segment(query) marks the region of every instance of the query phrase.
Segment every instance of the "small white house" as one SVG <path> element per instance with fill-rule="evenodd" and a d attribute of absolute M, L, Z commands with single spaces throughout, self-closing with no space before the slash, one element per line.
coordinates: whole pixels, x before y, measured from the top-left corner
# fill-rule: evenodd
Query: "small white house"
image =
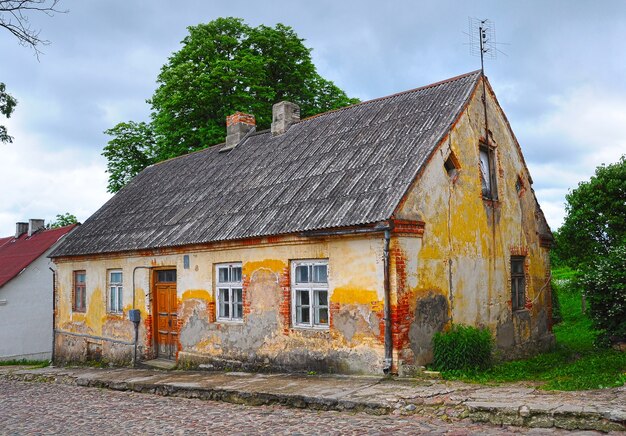
<path fill-rule="evenodd" d="M 43 360 L 51 358 L 53 338 L 53 300 L 54 264 L 47 256 L 61 239 L 75 228 L 76 224 L 59 228 L 46 230 L 44 226 L 44 220 L 31 219 L 28 223 L 16 223 L 16 235 L 0 239 L 0 360 Z"/>

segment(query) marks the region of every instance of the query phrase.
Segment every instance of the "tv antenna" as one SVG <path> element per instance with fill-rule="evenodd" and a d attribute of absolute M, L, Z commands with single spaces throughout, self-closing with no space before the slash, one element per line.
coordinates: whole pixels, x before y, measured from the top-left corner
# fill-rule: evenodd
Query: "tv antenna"
<path fill-rule="evenodd" d="M 484 77 L 484 59 L 497 59 L 498 52 L 507 55 L 498 49 L 497 46 L 495 26 L 494 22 L 488 19 L 479 19 L 470 17 L 468 20 L 468 31 L 470 55 L 476 56 L 480 56 L 481 62 L 481 71 Z"/>

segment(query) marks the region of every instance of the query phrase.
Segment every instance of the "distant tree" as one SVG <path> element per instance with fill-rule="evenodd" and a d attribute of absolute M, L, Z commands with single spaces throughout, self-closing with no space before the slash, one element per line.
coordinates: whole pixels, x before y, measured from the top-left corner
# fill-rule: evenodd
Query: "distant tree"
<path fill-rule="evenodd" d="M 133 178 L 138 173 L 153 162 L 154 149 L 155 145 L 154 135 L 150 126 L 143 122 L 137 123 L 132 121 L 124 123 L 119 123 L 114 127 L 103 132 L 114 137 L 109 141 L 102 154 L 107 158 L 107 171 L 109 174 L 109 179 L 107 189 L 110 192 L 117 192 Z"/>
<path fill-rule="evenodd" d="M 0 82 L 0 114 L 4 115 L 7 119 L 11 116 L 17 103 L 16 99 L 6 92 L 6 88 L 5 84 Z M 13 139 L 8 133 L 7 129 L 4 125 L 0 125 L 0 142 L 5 143 L 11 143 Z"/>
<path fill-rule="evenodd" d="M 57 214 L 55 221 L 49 223 L 46 227 L 50 229 L 62 227 L 78 223 L 78 221 L 75 215 L 68 213 L 63 214 Z"/>
<path fill-rule="evenodd" d="M 332 83 L 319 75 L 311 59 L 310 50 L 291 28 L 284 25 L 251 27 L 238 18 L 220 18 L 205 24 L 189 27 L 189 33 L 182 42 L 182 48 L 173 54 L 162 68 L 157 80 L 158 87 L 149 102 L 152 108 L 150 128 L 154 131 L 150 138 L 155 142 L 146 147 L 133 141 L 146 133 L 142 127 L 140 135 L 116 136 L 115 128 L 108 131 L 114 136 L 115 148 L 119 150 L 124 147 L 147 152 L 147 160 L 135 159 L 133 150 L 127 157 L 117 152 L 118 161 L 109 163 L 109 192 L 115 192 L 130 179 L 125 177 L 116 180 L 113 176 L 117 174 L 129 175 L 143 166 L 223 142 L 225 135 L 225 118 L 238 110 L 254 114 L 258 130 L 270 127 L 272 104 L 286 99 L 300 105 L 302 118 L 358 102 Z M 128 131 L 120 128 L 120 134 Z"/>
<path fill-rule="evenodd" d="M 596 168 L 595 175 L 588 181 L 579 183 L 578 187 L 566 196 L 566 216 L 564 222 L 557 235 L 557 255 L 565 263 L 575 269 L 588 264 L 598 257 L 607 255 L 610 249 L 622 243 L 626 237 L 626 154 L 616 163 L 609 165 L 602 165 Z"/>
<path fill-rule="evenodd" d="M 29 16 L 32 13 L 41 13 L 51 16 L 55 13 L 63 13 L 68 12 L 57 9 L 59 0 L 0 0 L 0 27 L 6 30 L 15 37 L 21 45 L 32 48 L 38 59 L 41 52 L 39 46 L 49 44 L 49 41 L 41 39 L 39 35 L 40 31 L 32 28 L 30 25 Z M 8 119 L 10 117 L 17 103 L 16 99 L 6 92 L 6 88 L 5 84 L 0 82 L 0 114 L 4 115 Z M 8 135 L 6 126 L 0 125 L 0 142 L 5 143 L 11 143 L 14 138 Z"/>

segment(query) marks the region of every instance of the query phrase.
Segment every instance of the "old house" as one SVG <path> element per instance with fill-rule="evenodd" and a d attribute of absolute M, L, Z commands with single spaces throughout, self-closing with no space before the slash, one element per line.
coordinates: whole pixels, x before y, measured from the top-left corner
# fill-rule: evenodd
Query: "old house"
<path fill-rule="evenodd" d="M 47 256 L 65 235 L 72 231 L 76 225 L 46 230 L 44 226 L 44 220 L 32 219 L 27 222 L 16 223 L 16 232 L 14 236 L 0 238 L 0 360 L 42 360 L 51 358 L 53 339 L 53 263 Z"/>
<path fill-rule="evenodd" d="M 57 357 L 67 362 L 99 356 L 114 362 L 129 362 L 133 351 L 133 326 L 126 314 L 132 308 L 141 310 L 138 345 L 139 359 L 168 358 L 185 365 L 207 364 L 216 367 L 377 373 L 402 370 L 432 359 L 431 335 L 455 322 L 491 328 L 502 354 L 511 357 L 535 352 L 552 344 L 548 253 L 552 237 L 531 187 L 532 181 L 518 143 L 488 81 L 477 71 L 441 82 L 300 120 L 298 106 L 288 102 L 276 103 L 271 131 L 256 131 L 253 115 L 237 113 L 227 119 L 227 143 L 160 163 L 145 169 L 81 226 L 52 254 L 58 266 L 56 340 Z"/>

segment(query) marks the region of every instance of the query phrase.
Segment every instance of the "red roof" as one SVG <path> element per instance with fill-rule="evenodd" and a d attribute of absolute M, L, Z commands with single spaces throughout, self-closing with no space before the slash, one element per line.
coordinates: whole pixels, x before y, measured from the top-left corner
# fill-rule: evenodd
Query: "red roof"
<path fill-rule="evenodd" d="M 68 226 L 47 230 L 38 231 L 30 237 L 25 233 L 16 239 L 13 237 L 0 238 L 0 287 L 1 287 L 21 272 L 25 268 L 44 253 L 62 237 L 75 228 L 78 224 L 73 224 Z"/>

